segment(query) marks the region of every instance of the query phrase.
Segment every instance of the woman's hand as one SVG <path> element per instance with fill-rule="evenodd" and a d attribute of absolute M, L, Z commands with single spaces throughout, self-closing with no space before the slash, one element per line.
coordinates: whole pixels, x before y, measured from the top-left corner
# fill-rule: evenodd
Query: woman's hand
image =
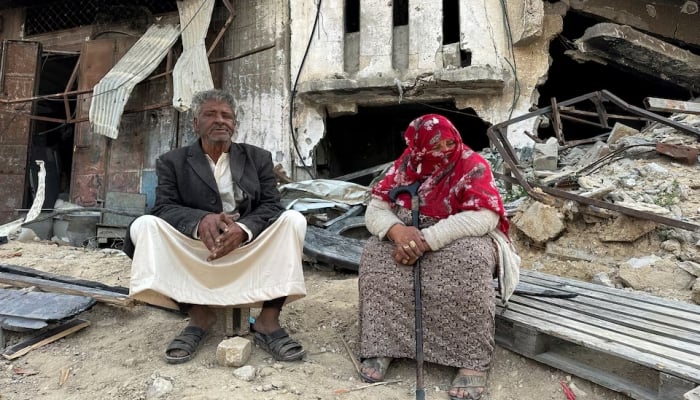
<path fill-rule="evenodd" d="M 431 250 L 426 242 L 420 230 L 412 226 L 405 226 L 400 224 L 396 224 L 389 229 L 387 236 L 390 240 L 394 242 L 396 246 L 392 252 L 392 258 L 398 263 L 404 265 L 413 265 L 425 252 Z"/>

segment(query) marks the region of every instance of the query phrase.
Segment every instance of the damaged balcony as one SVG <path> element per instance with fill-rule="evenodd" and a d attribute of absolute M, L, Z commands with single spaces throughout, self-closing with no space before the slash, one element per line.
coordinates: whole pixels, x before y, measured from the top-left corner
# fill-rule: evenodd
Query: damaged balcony
<path fill-rule="evenodd" d="M 329 105 L 350 103 L 364 105 L 394 104 L 404 96 L 414 97 L 424 101 L 432 101 L 463 96 L 480 95 L 500 95 L 503 91 L 506 82 L 513 77 L 506 71 L 487 66 L 470 66 L 461 68 L 440 70 L 433 73 L 427 73 L 417 76 L 408 77 L 401 80 L 397 77 L 376 76 L 352 78 L 339 77 L 331 79 L 308 81 L 299 85 L 298 92 L 300 99 L 316 103 Z"/>

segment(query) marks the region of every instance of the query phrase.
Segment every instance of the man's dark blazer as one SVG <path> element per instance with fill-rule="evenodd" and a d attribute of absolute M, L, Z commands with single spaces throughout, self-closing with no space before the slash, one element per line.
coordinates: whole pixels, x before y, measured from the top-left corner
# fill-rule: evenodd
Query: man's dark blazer
<path fill-rule="evenodd" d="M 156 172 L 158 179 L 155 203 L 150 214 L 162 218 L 179 231 L 192 238 L 195 227 L 204 216 L 211 213 L 219 213 L 223 211 L 223 207 L 215 178 L 201 145 L 201 139 L 194 144 L 169 151 L 158 158 L 156 164 Z M 237 206 L 237 210 L 240 215 L 238 221 L 247 227 L 255 238 L 277 218 L 284 210 L 280 203 L 280 196 L 274 174 L 271 153 L 258 147 L 242 143 L 232 143 L 229 151 L 230 167 L 233 180 L 243 192 L 243 199 Z M 129 236 L 128 228 L 123 249 L 128 256 L 133 257 L 134 245 Z"/>

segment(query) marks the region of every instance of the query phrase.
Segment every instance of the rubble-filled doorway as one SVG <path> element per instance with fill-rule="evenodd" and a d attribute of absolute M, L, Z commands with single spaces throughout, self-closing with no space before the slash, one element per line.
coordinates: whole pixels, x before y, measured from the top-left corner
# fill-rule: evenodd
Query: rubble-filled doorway
<path fill-rule="evenodd" d="M 470 109 L 457 110 L 451 102 L 426 104 L 417 103 L 372 107 L 358 107 L 357 114 L 326 118 L 326 133 L 316 150 L 316 168 L 319 178 L 332 178 L 379 165 L 396 159 L 405 148 L 403 134 L 408 124 L 414 119 L 424 114 L 435 113 L 443 115 L 450 119 L 460 132 L 464 142 L 476 151 L 481 150 L 489 145 L 486 131 L 489 125 L 482 120 Z M 366 185 L 371 181 L 372 176 L 357 177 L 353 182 Z"/>

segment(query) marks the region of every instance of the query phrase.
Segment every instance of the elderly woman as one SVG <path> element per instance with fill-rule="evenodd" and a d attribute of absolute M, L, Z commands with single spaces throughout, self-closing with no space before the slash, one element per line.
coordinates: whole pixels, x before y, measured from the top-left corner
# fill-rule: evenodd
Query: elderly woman
<path fill-rule="evenodd" d="M 509 224 L 488 163 L 478 154 L 464 144 L 458 131 L 448 119 L 440 115 L 430 114 L 418 118 L 411 122 L 405 133 L 407 148 L 389 170 L 385 177 L 372 188 L 372 198 L 366 212 L 366 226 L 373 236 L 367 240 L 360 262 L 359 276 L 361 336 L 361 375 L 364 380 L 374 382 L 383 380 L 392 358 L 415 358 L 414 298 L 412 265 L 421 257 L 422 277 L 423 335 L 425 361 L 456 368 L 457 372 L 449 392 L 450 399 L 479 399 L 484 391 L 494 348 L 494 318 L 495 312 L 493 276 L 500 277 L 502 299 L 507 300 L 517 283 L 519 260 L 507 237 Z M 409 193 L 400 194 L 393 204 L 388 193 L 394 188 L 417 182 L 421 182 L 418 192 L 420 203 L 420 228 L 411 226 L 411 203 Z"/>

